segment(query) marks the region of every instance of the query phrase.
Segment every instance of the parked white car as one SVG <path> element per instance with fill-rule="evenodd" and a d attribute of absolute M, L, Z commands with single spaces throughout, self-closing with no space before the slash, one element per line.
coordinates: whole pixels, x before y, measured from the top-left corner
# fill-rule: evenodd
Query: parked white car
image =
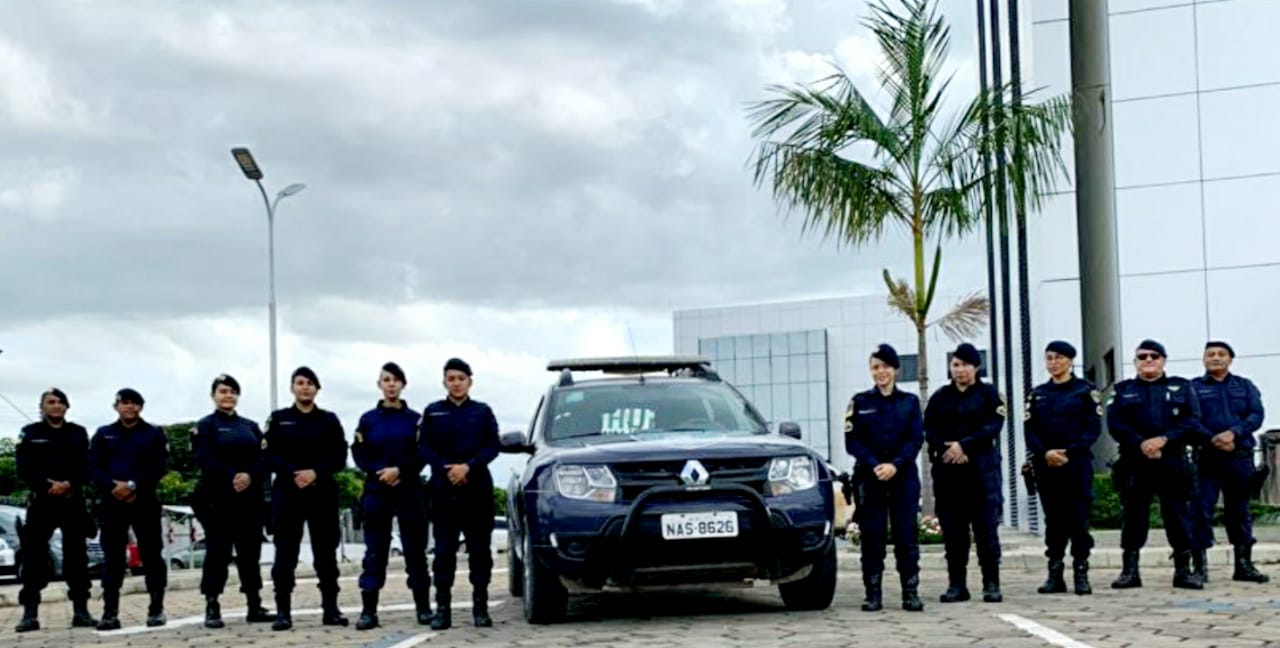
<path fill-rule="evenodd" d="M 15 551 L 7 542 L 4 538 L 0 538 L 0 573 L 16 573 L 17 568 L 16 563 Z"/>

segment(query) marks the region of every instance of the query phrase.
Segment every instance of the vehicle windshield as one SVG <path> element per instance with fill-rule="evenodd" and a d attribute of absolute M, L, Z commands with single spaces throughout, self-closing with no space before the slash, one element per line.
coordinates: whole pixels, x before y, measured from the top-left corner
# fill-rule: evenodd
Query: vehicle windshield
<path fill-rule="evenodd" d="M 767 434 L 767 427 L 759 416 L 739 394 L 723 383 L 657 382 L 577 386 L 556 390 L 548 411 L 551 421 L 547 433 L 548 441 L 580 439 L 584 442 L 682 437 L 716 437 Z"/>

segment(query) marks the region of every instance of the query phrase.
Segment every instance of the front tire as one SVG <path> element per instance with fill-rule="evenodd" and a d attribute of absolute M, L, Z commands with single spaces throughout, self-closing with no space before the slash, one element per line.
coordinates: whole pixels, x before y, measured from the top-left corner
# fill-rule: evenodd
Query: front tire
<path fill-rule="evenodd" d="M 806 611 L 827 609 L 833 601 L 837 583 L 837 559 L 835 551 L 835 543 L 831 542 L 822 556 L 814 565 L 810 574 L 799 580 L 779 585 L 779 591 L 787 610 Z"/>
<path fill-rule="evenodd" d="M 532 624 L 547 624 L 560 620 L 564 616 L 567 606 L 567 592 L 556 575 L 546 568 L 539 565 L 534 554 L 532 536 L 530 528 L 526 523 L 523 541 L 523 607 L 526 620 Z"/>
<path fill-rule="evenodd" d="M 510 535 L 508 535 L 507 559 L 508 567 L 508 588 L 510 596 L 518 598 L 523 596 L 524 590 L 524 571 L 523 562 L 516 554 L 515 548 L 511 544 L 512 540 Z"/>

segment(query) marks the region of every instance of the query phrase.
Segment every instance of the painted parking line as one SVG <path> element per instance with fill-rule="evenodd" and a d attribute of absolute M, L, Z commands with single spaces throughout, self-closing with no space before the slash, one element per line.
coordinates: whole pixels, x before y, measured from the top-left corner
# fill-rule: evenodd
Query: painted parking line
<path fill-rule="evenodd" d="M 388 647 L 389 648 L 412 648 L 412 647 L 422 643 L 435 636 L 433 633 L 424 633 L 403 640 Z"/>
<path fill-rule="evenodd" d="M 125 627 L 119 630 L 107 631 L 97 631 L 96 634 L 101 637 L 112 637 L 156 632 L 188 626 L 203 625 L 204 615 L 194 615 L 171 620 L 164 626 L 150 627 L 143 625 Z M 405 603 L 401 604 L 381 605 L 377 608 L 379 613 L 416 610 L 415 603 Z M 322 608 L 293 609 L 291 616 L 295 618 L 302 616 L 320 616 L 323 612 Z M 223 610 L 224 621 L 236 616 L 243 616 L 248 610 L 241 608 Z M 452 610 L 472 608 L 472 601 L 458 601 L 451 605 Z M 362 608 L 358 605 L 343 607 L 343 612 L 353 615 L 359 614 Z M 505 601 L 497 600 L 488 602 L 490 609 L 500 607 Z"/>
<path fill-rule="evenodd" d="M 1065 648 L 1092 648 L 1092 646 L 1071 638 L 1053 629 L 1016 614 L 997 614 L 996 617 L 1024 631 L 1053 645 Z"/>

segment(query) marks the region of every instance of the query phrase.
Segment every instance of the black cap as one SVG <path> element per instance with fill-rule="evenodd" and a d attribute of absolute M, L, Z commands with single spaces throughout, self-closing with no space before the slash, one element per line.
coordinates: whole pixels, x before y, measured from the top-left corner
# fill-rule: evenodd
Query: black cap
<path fill-rule="evenodd" d="M 1166 348 L 1160 343 L 1151 339 L 1145 339 L 1136 347 L 1139 351 L 1144 350 L 1153 351 L 1163 358 L 1167 358 Z"/>
<path fill-rule="evenodd" d="M 981 366 L 981 355 L 974 345 L 968 342 L 959 344 L 953 353 L 953 357 L 957 358 L 966 363 L 976 367 Z"/>
<path fill-rule="evenodd" d="M 40 399 L 40 405 L 42 406 L 45 399 L 51 395 L 58 397 L 64 405 L 69 408 L 69 401 L 65 393 L 60 389 L 56 387 L 50 387 L 41 394 Z"/>
<path fill-rule="evenodd" d="M 1206 342 L 1205 350 L 1212 348 L 1221 348 L 1227 351 L 1230 357 L 1234 359 L 1235 355 L 1234 349 L 1233 349 L 1228 342 L 1217 340 Z"/>
<path fill-rule="evenodd" d="M 225 385 L 229 387 L 237 394 L 241 394 L 241 387 L 237 380 L 233 377 L 227 374 L 219 374 L 213 381 L 211 387 L 211 393 L 215 392 L 220 385 Z"/>
<path fill-rule="evenodd" d="M 136 389 L 130 388 L 121 388 L 116 395 L 116 403 L 127 402 L 134 403 L 140 406 L 144 405 L 145 401 L 142 395 Z"/>
<path fill-rule="evenodd" d="M 900 359 L 898 353 L 891 345 L 882 343 L 878 345 L 877 349 L 871 354 L 871 358 L 879 359 L 887 365 L 895 369 L 900 369 Z"/>
<path fill-rule="evenodd" d="M 315 372 L 307 366 L 301 366 L 295 369 L 291 377 L 291 382 L 300 376 L 304 377 L 314 384 L 317 390 L 321 388 L 321 384 Z"/>
<path fill-rule="evenodd" d="M 1046 353 L 1051 352 L 1064 356 L 1071 359 L 1075 358 L 1077 354 L 1075 347 L 1063 340 L 1056 340 L 1049 343 L 1046 348 Z"/>
<path fill-rule="evenodd" d="M 381 371 L 388 373 L 397 379 L 402 383 L 407 385 L 407 380 L 404 372 L 398 364 L 394 362 L 387 362 L 381 367 Z"/>
<path fill-rule="evenodd" d="M 470 377 L 472 375 L 472 371 L 470 365 L 464 361 L 458 358 L 451 358 L 445 363 L 444 368 L 445 373 L 452 370 L 459 371 Z"/>

